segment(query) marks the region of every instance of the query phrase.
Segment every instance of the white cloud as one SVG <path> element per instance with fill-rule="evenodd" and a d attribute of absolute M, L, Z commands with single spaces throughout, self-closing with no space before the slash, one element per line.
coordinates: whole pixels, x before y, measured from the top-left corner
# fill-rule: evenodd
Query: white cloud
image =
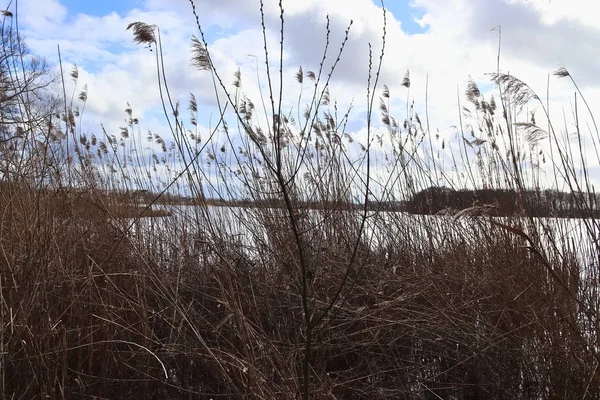
<path fill-rule="evenodd" d="M 66 7 L 57 0 L 47 0 L 42 2 L 36 1 L 25 1 L 19 2 L 19 11 L 18 16 L 24 24 L 28 26 L 33 30 L 37 30 L 42 32 L 46 29 L 51 29 L 65 21 L 68 11 Z"/>

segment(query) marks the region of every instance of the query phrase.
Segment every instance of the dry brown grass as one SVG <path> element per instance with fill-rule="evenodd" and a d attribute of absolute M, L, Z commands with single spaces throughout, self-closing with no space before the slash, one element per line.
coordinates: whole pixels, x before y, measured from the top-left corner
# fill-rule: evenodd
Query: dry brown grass
<path fill-rule="evenodd" d="M 158 253 L 156 243 L 141 246 L 108 219 L 52 214 L 52 208 L 34 193 L 15 189 L 2 191 L 1 263 L 3 340 L 2 371 L 4 393 L 25 397 L 182 398 L 246 398 L 294 398 L 301 389 L 299 365 L 303 352 L 303 321 L 294 254 L 290 252 L 284 223 L 271 227 L 269 244 L 256 259 L 249 257 L 222 232 L 208 237 L 206 247 L 183 249 L 174 234 Z M 551 393 L 568 393 L 571 398 L 593 398 L 599 395 L 595 353 L 588 348 L 597 333 L 582 331 L 580 308 L 571 295 L 579 293 L 579 266 L 574 259 L 550 263 L 562 277 L 571 292 L 556 284 L 543 261 L 524 248 L 516 235 L 477 219 L 486 228 L 457 233 L 451 219 L 443 223 L 420 220 L 424 227 L 447 239 L 435 249 L 397 237 L 374 251 L 361 244 L 361 270 L 350 272 L 351 290 L 346 290 L 327 316 L 315 325 L 311 364 L 314 378 L 310 386 L 311 398 L 511 398 L 539 398 Z M 336 227 L 335 247 L 322 240 L 311 253 L 310 305 L 317 315 L 328 307 L 352 254 L 343 245 L 346 210 L 331 217 Z M 414 222 L 400 219 L 395 223 L 405 235 L 418 236 Z M 327 235 L 323 226 L 317 235 Z"/>
<path fill-rule="evenodd" d="M 132 108 L 127 108 L 128 123 L 118 139 L 107 134 L 100 138 L 77 131 L 72 104 L 61 110 L 63 122 L 50 128 L 66 132 L 73 153 L 66 152 L 65 139 L 52 142 L 39 127 L 31 127 L 21 143 L 26 150 L 18 154 L 0 144 L 2 159 L 0 193 L 0 398 L 297 399 L 481 399 L 592 399 L 600 397 L 600 344 L 597 257 L 594 219 L 586 220 L 574 235 L 568 221 L 545 221 L 526 214 L 502 219 L 476 215 L 477 207 L 456 217 L 407 215 L 380 211 L 387 204 L 405 200 L 430 183 L 429 176 L 445 174 L 433 158 L 435 139 L 410 110 L 401 124 L 389 114 L 390 89 L 384 88 L 380 108 L 391 142 L 380 158 L 370 142 L 354 153 L 350 137 L 343 129 L 346 116 L 336 116 L 329 107 L 328 74 L 299 69 L 295 79 L 317 84 L 307 100 L 313 108 L 293 122 L 284 117 L 266 121 L 271 130 L 262 132 L 237 82 L 229 96 L 241 137 L 238 149 L 220 150 L 222 144 L 200 139 L 179 120 L 172 122 L 174 147 L 157 134 L 150 134 L 153 164 L 135 158 L 142 140 Z M 517 134 L 515 109 L 506 104 L 503 118 L 472 83 L 467 94 L 487 141 L 478 153 L 464 145 L 452 155 L 456 166 L 472 166 L 454 185 L 458 188 L 491 184 L 521 193 L 539 178 L 510 154 L 504 156 L 499 129 L 505 129 L 512 151 L 525 149 Z M 191 204 L 160 205 L 172 213 L 171 217 L 147 219 L 136 201 L 116 195 L 143 188 L 155 193 L 190 193 Z M 131 24 L 138 42 L 151 46 L 161 61 L 160 36 L 151 25 Z M 198 68 L 214 72 L 216 82 L 221 83 L 204 38 L 194 40 Z M 506 94 L 524 102 L 524 85 L 508 76 L 496 77 Z M 371 58 L 370 97 L 377 95 L 377 60 Z M 573 194 L 589 183 L 574 172 L 568 186 Z M 568 176 L 573 165 L 558 155 L 554 165 Z M 251 203 L 276 207 L 228 207 L 228 199 Z M 1 134 L 8 136 L 26 121 L 14 119 Z M 267 115 L 281 115 L 273 99 Z M 211 187 L 210 172 L 225 184 Z M 293 136 L 292 127 L 315 135 Z M 385 166 L 388 175 L 381 177 L 374 169 Z M 218 129 L 229 115 L 223 107 Z M 192 96 L 189 109 L 195 113 L 198 106 Z M 27 147 L 37 138 L 47 145 Z M 173 161 L 178 157 L 186 162 L 185 169 Z M 554 145 L 565 151 L 551 131 Z M 411 87 L 408 72 L 402 87 Z M 592 206 L 581 201 L 582 211 Z"/>

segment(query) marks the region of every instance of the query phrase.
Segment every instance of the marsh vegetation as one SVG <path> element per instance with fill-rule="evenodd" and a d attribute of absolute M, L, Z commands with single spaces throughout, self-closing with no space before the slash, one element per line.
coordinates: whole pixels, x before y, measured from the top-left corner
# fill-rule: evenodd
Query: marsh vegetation
<path fill-rule="evenodd" d="M 383 52 L 364 57 L 370 68 L 363 95 L 367 97 L 366 140 L 359 143 L 346 128 L 349 110 L 339 110 L 329 89 L 352 27 L 340 43 L 327 43 L 320 68 L 283 76 L 283 43 L 264 43 L 281 61 L 265 63 L 263 98 L 247 98 L 240 73 L 225 77 L 215 68 L 200 23 L 191 45 L 193 66 L 214 80 L 219 119 L 207 132 L 201 130 L 195 96 L 183 107 L 169 95 L 158 28 L 139 21 L 129 26 L 134 42 L 152 49 L 156 59 L 158 80 L 170 133 L 146 132 L 131 106 L 124 104 L 126 123 L 117 134 L 92 135 L 80 129 L 88 93 L 83 85 L 71 94 L 51 89 L 63 79 L 78 81 L 77 67 L 53 80 L 47 66 L 28 52 L 9 12 L 4 12 L 0 79 L 0 398 L 339 399 L 594 399 L 600 397 L 600 311 L 597 204 L 581 140 L 572 140 L 554 126 L 545 103 L 517 77 L 497 71 L 491 75 L 496 94 L 484 95 L 473 81 L 464 90 L 457 141 L 446 143 L 431 130 L 428 116 L 418 115 L 410 104 L 397 111 L 390 106 L 395 94 L 378 79 L 385 52 L 385 12 L 382 16 Z M 436 217 L 389 212 L 390 205 L 408 201 L 432 185 L 459 191 L 494 190 L 509 192 L 512 211 L 500 219 L 479 213 L 486 202 L 470 204 L 454 217 Z M 549 193 L 567 193 L 578 216 L 576 234 L 571 219 L 538 219 L 528 195 L 541 187 Z M 302 89 L 293 112 L 284 108 L 283 80 L 294 79 Z M 591 117 L 575 84 L 577 104 L 571 117 L 579 139 L 579 120 Z M 145 219 L 145 208 L 158 205 L 173 215 L 159 220 Z M 451 154 L 452 169 L 441 168 L 439 153 Z M 600 137 L 594 124 L 585 137 L 595 146 Z M 559 69 L 552 78 L 574 80 L 566 69 Z M 114 193 L 137 193 L 144 201 L 120 197 Z M 280 42 L 284 42 L 285 24 L 281 8 Z M 410 73 L 405 73 L 402 90 L 410 90 Z M 540 170 L 545 164 L 553 176 L 544 180 Z M 538 108 L 538 125 L 526 110 Z M 186 197 L 187 211 L 181 213 L 180 195 Z M 124 204 L 136 205 L 120 215 Z"/>

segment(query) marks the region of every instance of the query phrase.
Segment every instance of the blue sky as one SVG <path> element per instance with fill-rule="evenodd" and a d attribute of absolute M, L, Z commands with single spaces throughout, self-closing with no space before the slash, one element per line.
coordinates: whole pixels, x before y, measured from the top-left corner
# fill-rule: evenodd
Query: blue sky
<path fill-rule="evenodd" d="M 76 14 L 82 13 L 85 14 L 100 17 L 115 12 L 119 14 L 125 14 L 130 10 L 141 6 L 142 2 L 135 0 L 116 0 L 94 1 L 70 0 L 65 0 L 61 2 L 67 7 L 71 13 Z"/>
<path fill-rule="evenodd" d="M 395 18 L 401 22 L 403 30 L 409 34 L 417 34 L 426 32 L 426 27 L 423 27 L 416 22 L 423 16 L 424 10 L 409 5 L 409 1 L 391 1 L 386 6 L 390 12 L 394 15 Z"/>

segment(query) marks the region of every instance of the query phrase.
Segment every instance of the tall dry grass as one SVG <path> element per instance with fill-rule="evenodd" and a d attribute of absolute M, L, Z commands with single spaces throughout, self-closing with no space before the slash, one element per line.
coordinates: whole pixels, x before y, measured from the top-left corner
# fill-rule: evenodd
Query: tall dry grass
<path fill-rule="evenodd" d="M 164 69 L 157 70 L 172 133 L 167 137 L 144 133 L 132 107 L 125 108 L 127 123 L 116 136 L 106 132 L 100 138 L 80 131 L 87 94 L 85 89 L 56 101 L 45 89 L 47 75 L 40 70 L 39 81 L 23 79 L 41 63 L 23 69 L 17 61 L 29 58 L 6 13 L 3 28 L 2 93 L 14 93 L 14 107 L 2 107 L 0 214 L 0 397 L 7 398 L 264 398 L 552 399 L 559 398 L 592 399 L 600 396 L 599 360 L 596 220 L 584 219 L 575 234 L 569 233 L 575 221 L 541 219 L 525 214 L 504 218 L 474 217 L 482 207 L 477 205 L 455 217 L 435 217 L 383 211 L 388 203 L 406 200 L 431 184 L 431 176 L 443 177 L 453 188 L 498 187 L 515 190 L 521 210 L 529 210 L 523 192 L 537 185 L 535 141 L 547 140 L 554 154 L 545 156 L 585 211 L 594 206 L 583 193 L 591 189 L 589 175 L 580 175 L 573 155 L 584 154 L 580 143 L 573 148 L 551 125 L 544 131 L 518 112 L 522 105 L 539 100 L 524 83 L 509 75 L 494 74 L 500 97 L 486 99 L 472 82 L 466 96 L 470 113 L 459 116 L 482 131 L 477 139 L 462 136 L 451 152 L 453 163 L 466 177 L 453 179 L 435 155 L 444 148 L 411 106 L 403 117 L 394 117 L 389 105 L 393 94 L 378 82 L 383 53 L 369 55 L 370 74 L 366 85 L 369 121 L 367 142 L 359 148 L 344 127 L 348 116 L 335 108 L 328 89 L 335 70 L 298 71 L 293 78 L 305 89 L 298 101 L 307 111 L 292 118 L 275 89 L 284 78 L 282 64 L 266 71 L 268 92 L 263 100 L 245 97 L 240 73 L 231 86 L 214 66 L 199 23 L 199 37 L 192 42 L 193 64 L 210 76 L 228 99 L 220 105 L 220 120 L 208 138 L 200 133 L 196 99 L 189 99 L 190 121 L 185 121 L 169 91 Z M 162 66 L 160 32 L 141 22 L 130 25 L 135 41 L 151 47 Z M 142 218 L 139 206 L 154 202 L 173 214 L 163 219 Z M 166 193 L 188 193 L 188 205 L 168 204 Z M 387 133 L 387 146 L 378 147 L 377 112 Z M 343 60 L 344 40 L 338 53 L 326 47 L 322 59 Z M 32 104 L 26 92 L 47 93 L 44 103 Z M 262 207 L 234 207 L 230 201 L 242 199 Z M 126 219 L 115 211 L 132 205 Z M 408 72 L 402 85 L 411 88 Z M 280 34 L 284 42 L 283 9 Z M 140 195 L 143 188 L 157 196 Z M 69 78 L 78 81 L 76 67 Z M 211 199 L 226 203 L 218 208 Z M 558 76 L 571 78 L 565 69 Z"/>

